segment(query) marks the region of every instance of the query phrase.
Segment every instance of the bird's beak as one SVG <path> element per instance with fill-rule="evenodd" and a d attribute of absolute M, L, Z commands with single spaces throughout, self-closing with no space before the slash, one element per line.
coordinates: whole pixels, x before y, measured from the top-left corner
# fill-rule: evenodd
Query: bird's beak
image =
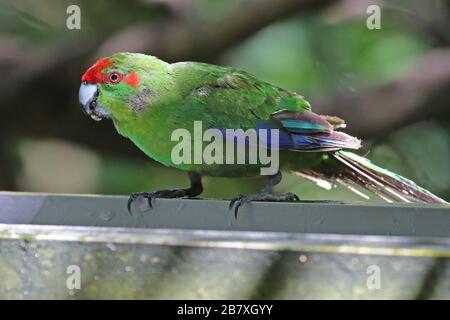
<path fill-rule="evenodd" d="M 109 113 L 105 109 L 97 100 L 99 93 L 98 86 L 94 84 L 90 84 L 86 82 L 83 82 L 80 87 L 79 92 L 79 101 L 81 105 L 83 112 L 94 120 L 99 121 L 106 117 L 109 117 Z"/>

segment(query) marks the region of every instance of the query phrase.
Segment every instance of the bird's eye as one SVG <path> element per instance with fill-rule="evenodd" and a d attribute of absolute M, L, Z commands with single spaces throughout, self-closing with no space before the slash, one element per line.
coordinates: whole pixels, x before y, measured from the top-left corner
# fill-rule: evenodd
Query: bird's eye
<path fill-rule="evenodd" d="M 112 83 L 117 83 L 121 81 L 121 76 L 120 74 L 116 72 L 113 72 L 109 74 L 109 81 Z"/>

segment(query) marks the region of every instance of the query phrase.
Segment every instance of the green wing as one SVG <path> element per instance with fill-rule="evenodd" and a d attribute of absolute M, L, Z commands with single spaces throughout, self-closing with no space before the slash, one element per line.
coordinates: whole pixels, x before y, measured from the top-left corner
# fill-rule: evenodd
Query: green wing
<path fill-rule="evenodd" d="M 180 89 L 184 96 L 183 105 L 192 110 L 200 108 L 202 112 L 212 116 L 208 118 L 211 123 L 208 127 L 247 128 L 254 127 L 256 120 L 269 120 L 273 113 L 282 110 L 295 112 L 311 110 L 309 103 L 300 95 L 259 80 L 251 74 L 237 69 L 192 62 L 178 64 L 178 72 L 177 79 L 179 83 Z"/>
<path fill-rule="evenodd" d="M 201 64 L 194 64 L 188 68 L 190 73 L 188 77 L 178 75 L 177 79 L 182 87 L 180 91 L 183 95 L 180 113 L 184 119 L 189 121 L 202 120 L 203 128 L 228 129 L 279 129 L 279 147 L 286 150 L 305 151 L 326 151 L 347 148 L 358 149 L 361 141 L 344 133 L 334 130 L 345 125 L 341 119 L 334 117 L 320 116 L 310 111 L 310 105 L 304 98 L 297 94 L 259 80 L 246 72 L 230 68 L 225 68 Z M 180 117 L 176 113 L 174 117 Z"/>

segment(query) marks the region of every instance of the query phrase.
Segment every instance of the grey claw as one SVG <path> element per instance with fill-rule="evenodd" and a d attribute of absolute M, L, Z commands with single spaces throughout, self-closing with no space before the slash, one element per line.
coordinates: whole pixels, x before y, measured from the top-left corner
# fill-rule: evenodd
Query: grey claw
<path fill-rule="evenodd" d="M 151 209 L 153 209 L 153 203 L 152 203 L 154 198 L 153 196 L 149 194 L 149 196 L 147 198 L 148 201 L 147 201 L 150 208 Z"/>
<path fill-rule="evenodd" d="M 237 221 L 237 219 L 238 211 L 241 205 L 241 202 L 238 202 L 235 207 L 234 212 L 234 216 Z"/>
<path fill-rule="evenodd" d="M 235 204 L 235 203 L 241 199 L 242 199 L 243 195 L 237 195 L 239 196 L 231 200 L 229 206 L 229 210 L 231 210 Z"/>
<path fill-rule="evenodd" d="M 230 204 L 229 205 L 229 210 L 232 210 L 234 205 L 234 214 L 236 220 L 237 218 L 238 211 L 241 206 L 245 201 L 242 200 L 246 197 L 243 195 L 239 195 L 239 196 L 231 200 Z"/>
<path fill-rule="evenodd" d="M 296 194 L 289 192 L 287 193 L 286 194 L 286 199 L 292 201 L 300 201 L 300 199 Z"/>
<path fill-rule="evenodd" d="M 127 203 L 127 207 L 129 215 L 132 215 L 131 210 L 131 205 L 134 200 L 134 198 L 133 200 L 131 196 L 130 196 Z"/>
<path fill-rule="evenodd" d="M 132 194 L 131 194 L 128 200 L 127 205 L 128 212 L 131 216 L 132 215 L 131 210 L 131 206 L 134 201 L 140 197 L 143 197 L 147 199 L 148 200 L 148 204 L 151 210 L 152 208 L 153 210 L 153 204 L 152 202 L 155 197 L 155 194 L 151 192 L 137 192 Z"/>

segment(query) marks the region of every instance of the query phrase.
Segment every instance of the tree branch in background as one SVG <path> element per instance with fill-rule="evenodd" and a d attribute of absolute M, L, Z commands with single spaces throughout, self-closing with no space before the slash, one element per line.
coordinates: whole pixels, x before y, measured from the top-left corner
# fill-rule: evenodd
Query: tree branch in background
<path fill-rule="evenodd" d="M 77 94 L 80 74 L 94 58 L 122 50 L 148 52 L 169 61 L 192 60 L 213 61 L 223 52 L 275 21 L 310 10 L 324 7 L 335 1 L 317 0 L 247 0 L 212 21 L 202 18 L 189 19 L 189 15 L 177 14 L 158 25 L 136 25 L 118 33 L 105 41 L 99 50 L 94 42 L 83 39 L 55 48 L 36 50 L 26 50 L 13 40 L 0 37 L 0 67 L 4 75 L 0 78 L 1 113 L 0 124 L 0 146 L 16 145 L 14 139 L 25 137 L 56 137 L 80 143 L 103 152 L 112 152 L 144 159 L 144 155 L 127 140 L 112 135 L 112 124 L 108 122 L 94 123 L 81 116 L 77 103 Z M 319 113 L 339 116 L 347 120 L 349 132 L 362 137 L 378 137 L 386 135 L 401 126 L 433 117 L 450 118 L 450 48 L 434 49 L 419 60 L 413 70 L 403 78 L 385 85 L 381 85 L 352 92 L 338 93 L 327 98 L 313 101 L 314 110 Z M 6 184 L 0 187 L 10 189 L 14 179 L 12 169 L 5 173 L 11 176 Z M 0 164 L 11 163 L 5 152 L 0 152 Z M 167 0 L 174 5 L 177 0 Z M 183 12 L 183 7 L 176 7 Z"/>
<path fill-rule="evenodd" d="M 450 6 L 449 2 L 441 1 L 434 1 L 434 2 L 419 0 L 391 0 L 387 1 L 379 0 L 341 0 L 328 8 L 325 12 L 325 16 L 327 21 L 335 24 L 343 22 L 367 17 L 366 10 L 369 5 L 377 5 L 381 8 L 382 16 L 382 22 L 384 17 L 392 17 L 392 21 L 398 21 L 402 27 L 410 32 L 422 34 L 426 38 L 434 40 L 437 45 L 444 47 L 450 45 Z"/>
<path fill-rule="evenodd" d="M 171 62 L 194 59 L 204 61 L 212 61 L 220 54 L 242 41 L 271 23 L 297 14 L 320 9 L 336 0 L 247 0 L 240 3 L 217 19 L 209 20 L 204 18 L 199 21 L 180 20 L 162 27 L 158 30 L 148 25 L 132 26 L 108 39 L 99 49 L 95 56 L 106 56 L 116 52 L 124 51 L 147 52 Z"/>
<path fill-rule="evenodd" d="M 134 157 L 145 158 L 129 141 L 113 137 L 111 133 L 113 129 L 110 123 L 95 124 L 81 116 L 77 101 L 77 93 L 81 73 L 94 59 L 110 50 L 142 51 L 157 55 L 166 60 L 213 60 L 224 51 L 273 22 L 309 10 L 319 8 L 334 0 L 260 0 L 244 1 L 222 16 L 214 20 L 202 19 L 190 19 L 187 4 L 178 5 L 176 0 L 161 1 L 176 11 L 167 21 L 157 24 L 148 24 L 131 27 L 106 40 L 99 52 L 97 46 L 98 40 L 94 41 L 84 36 L 70 42 L 65 42 L 55 47 L 37 49 L 26 47 L 16 39 L 0 36 L 0 68 L 2 72 L 0 79 L 1 112 L 0 125 L 0 146 L 13 146 L 20 137 L 57 137 L 77 142 L 102 151 L 121 153 Z M 10 169 L 1 173 L 0 189 L 13 189 L 14 171 Z M 8 152 L 0 152 L 0 164 L 11 163 L 7 156 Z"/>
<path fill-rule="evenodd" d="M 142 25 L 135 25 L 117 33 L 109 38 L 97 50 L 95 42 L 83 38 L 77 42 L 67 43 L 55 48 L 36 50 L 29 50 L 5 38 L 0 38 L 0 68 L 3 64 L 8 65 L 7 74 L 0 78 L 0 96 L 9 97 L 19 94 L 26 88 L 28 84 L 40 82 L 51 75 L 67 73 L 77 66 L 80 71 L 86 67 L 85 61 L 112 54 L 121 51 L 147 52 L 168 61 L 177 61 L 193 59 L 211 61 L 223 52 L 275 21 L 303 12 L 320 8 L 336 0 L 251 0 L 243 2 L 219 18 L 212 20 L 203 19 L 199 18 L 192 22 L 188 18 L 177 19 L 181 14 L 176 15 L 166 23 L 159 25 L 146 24 Z M 177 10 L 181 10 L 174 0 L 164 0 Z M 66 81 L 63 77 L 59 76 L 57 81 Z"/>
<path fill-rule="evenodd" d="M 387 84 L 360 90 L 354 92 L 338 93 L 326 99 L 314 101 L 313 107 L 316 112 L 323 114 L 336 115 L 345 119 L 348 126 L 348 131 L 360 137 L 383 137 L 399 127 L 430 118 L 450 118 L 450 48 L 433 50 L 417 61 L 415 68 L 403 78 Z"/>

